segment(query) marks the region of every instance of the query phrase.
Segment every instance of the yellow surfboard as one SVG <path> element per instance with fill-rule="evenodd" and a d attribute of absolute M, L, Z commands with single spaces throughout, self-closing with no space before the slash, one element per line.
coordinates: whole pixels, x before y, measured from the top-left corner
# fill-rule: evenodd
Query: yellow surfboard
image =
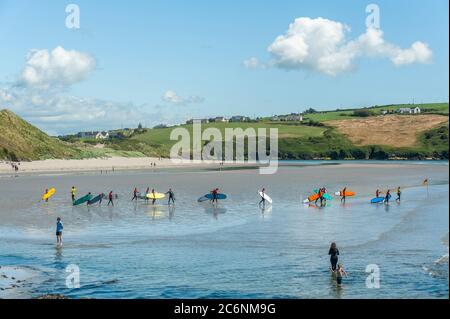
<path fill-rule="evenodd" d="M 159 193 L 150 193 L 145 196 L 149 199 L 161 199 L 165 198 L 165 194 Z"/>
<path fill-rule="evenodd" d="M 46 200 L 53 196 L 56 192 L 56 189 L 55 188 L 51 188 L 46 192 L 48 193 L 46 193 L 42 196 L 42 200 Z"/>

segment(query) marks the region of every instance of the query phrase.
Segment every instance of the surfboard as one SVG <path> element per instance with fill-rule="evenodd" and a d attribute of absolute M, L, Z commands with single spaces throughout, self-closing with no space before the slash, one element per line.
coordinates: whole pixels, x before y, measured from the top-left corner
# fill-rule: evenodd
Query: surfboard
<path fill-rule="evenodd" d="M 56 192 L 56 189 L 55 188 L 51 188 L 46 192 L 48 193 L 46 193 L 42 196 L 42 200 L 46 200 L 53 196 Z"/>
<path fill-rule="evenodd" d="M 198 200 L 198 202 L 202 202 L 207 201 L 210 199 L 205 196 L 207 195 L 200 197 Z"/>
<path fill-rule="evenodd" d="M 99 195 L 95 197 L 88 201 L 88 204 L 91 205 L 98 202 L 104 198 L 105 198 L 105 195 L 103 194 L 99 194 Z"/>
<path fill-rule="evenodd" d="M 216 198 L 219 200 L 223 200 L 227 198 L 227 195 L 219 193 L 219 194 L 216 195 Z M 214 199 L 213 194 L 207 194 L 203 196 L 210 200 Z"/>
<path fill-rule="evenodd" d="M 263 193 L 260 191 L 257 193 L 264 199 L 271 204 L 272 204 L 273 201 L 272 200 L 267 194 Z"/>
<path fill-rule="evenodd" d="M 385 199 L 385 197 L 376 197 L 372 199 L 371 202 L 372 203 L 379 203 L 384 201 Z"/>
<path fill-rule="evenodd" d="M 333 200 L 333 198 L 329 193 L 325 193 L 324 195 L 323 193 L 323 198 L 327 200 Z M 314 193 L 318 194 L 319 192 L 319 190 L 318 189 L 314 189 L 313 192 Z"/>
<path fill-rule="evenodd" d="M 345 193 L 346 198 L 347 197 L 351 196 L 355 196 L 356 194 L 357 193 L 347 190 Z M 343 195 L 342 191 L 338 191 L 340 192 L 335 192 L 335 195 L 338 196 L 344 196 L 344 193 Z"/>
<path fill-rule="evenodd" d="M 150 193 L 145 196 L 149 199 L 161 199 L 165 198 L 165 194 L 159 193 Z"/>
<path fill-rule="evenodd" d="M 73 204 L 75 206 L 82 204 L 86 202 L 87 202 L 92 199 L 92 195 L 87 194 L 87 195 L 84 196 L 74 201 Z"/>

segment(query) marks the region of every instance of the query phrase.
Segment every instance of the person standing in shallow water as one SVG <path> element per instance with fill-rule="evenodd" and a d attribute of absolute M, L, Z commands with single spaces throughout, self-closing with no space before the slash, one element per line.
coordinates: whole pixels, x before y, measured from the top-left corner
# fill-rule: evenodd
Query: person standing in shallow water
<path fill-rule="evenodd" d="M 62 238 L 63 224 L 60 217 L 58 217 L 57 220 L 56 227 L 56 231 L 57 243 L 58 245 L 62 245 Z"/>
<path fill-rule="evenodd" d="M 345 270 L 344 269 L 342 264 L 340 264 L 337 266 L 336 275 L 337 285 L 340 287 L 342 284 L 342 280 L 343 276 L 347 277 L 347 274 Z"/>
<path fill-rule="evenodd" d="M 337 265 L 338 261 L 339 251 L 337 248 L 337 247 L 336 243 L 333 242 L 330 247 L 329 252 L 330 257 L 331 269 L 333 272 L 337 270 Z"/>
<path fill-rule="evenodd" d="M 399 202 L 401 201 L 401 190 L 400 185 L 397 189 L 397 196 L 396 201 Z"/>
<path fill-rule="evenodd" d="M 109 198 L 107 205 L 108 207 L 111 203 L 112 206 L 114 206 L 113 197 L 113 193 L 111 190 L 108 196 L 108 200 Z"/>

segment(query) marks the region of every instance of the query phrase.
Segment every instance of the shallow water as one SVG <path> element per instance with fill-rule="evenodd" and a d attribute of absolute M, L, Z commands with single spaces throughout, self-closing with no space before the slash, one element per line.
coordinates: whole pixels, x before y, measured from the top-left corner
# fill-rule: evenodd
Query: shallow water
<path fill-rule="evenodd" d="M 337 166 L 282 167 L 274 176 L 259 175 L 257 170 L 244 170 L 221 172 L 194 171 L 142 172 L 118 172 L 107 175 L 92 173 L 62 176 L 46 174 L 0 179 L 0 265 L 25 265 L 41 270 L 45 281 L 32 287 L 32 294 L 61 293 L 74 297 L 113 298 L 448 298 L 448 163 L 411 165 L 407 163 L 394 167 L 387 166 L 345 168 Z M 359 194 L 344 205 L 337 198 L 322 208 L 300 204 L 314 188 L 324 184 L 332 193 L 345 185 Z M 115 207 L 77 207 L 70 206 L 70 188 L 76 184 L 81 197 L 90 190 L 93 194 L 114 190 L 119 196 Z M 145 202 L 131 203 L 131 191 L 136 186 L 143 191 L 148 186 L 164 192 L 171 186 L 176 193 L 177 205 L 170 209 L 163 200 L 154 206 Z M 341 253 L 340 259 L 349 274 L 341 288 L 337 288 L 329 270 L 328 248 L 332 241 L 336 241 Z M 403 202 L 377 205 L 368 204 L 374 189 L 403 186 Z M 208 202 L 199 204 L 196 200 L 210 189 L 217 186 L 230 197 L 215 208 Z M 80 268 L 81 286 L 78 290 L 65 287 L 66 267 L 74 263 Z M 381 273 L 380 289 L 366 288 L 366 267 L 369 263 L 378 265 Z M 57 249 L 53 241 L 56 216 L 62 216 L 65 227 L 63 248 Z M 257 190 L 264 186 L 275 203 L 264 210 L 259 208 Z M 47 203 L 39 202 L 41 191 L 49 187 L 57 187 L 57 194 Z M 420 182 L 426 177 L 430 179 L 429 195 Z"/>

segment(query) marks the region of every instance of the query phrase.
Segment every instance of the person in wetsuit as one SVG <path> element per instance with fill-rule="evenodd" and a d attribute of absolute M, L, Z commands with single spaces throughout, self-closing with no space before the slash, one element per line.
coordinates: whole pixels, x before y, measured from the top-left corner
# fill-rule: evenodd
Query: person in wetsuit
<path fill-rule="evenodd" d="M 346 193 L 347 187 L 344 187 L 342 191 L 341 192 L 341 202 L 344 202 L 345 204 L 346 198 Z"/>
<path fill-rule="evenodd" d="M 72 202 L 76 201 L 75 200 L 76 195 L 77 191 L 78 190 L 74 187 L 76 186 L 72 186 L 71 190 L 71 194 Z"/>
<path fill-rule="evenodd" d="M 219 192 L 219 188 L 215 188 L 211 193 L 212 193 L 212 203 L 215 203 L 213 202 L 217 203 L 218 201 L 218 200 L 217 196 Z"/>
<path fill-rule="evenodd" d="M 171 188 L 164 194 L 168 195 L 168 205 L 170 205 L 171 201 L 174 205 L 175 203 L 175 198 L 174 193 Z"/>
<path fill-rule="evenodd" d="M 389 202 L 390 196 L 391 198 L 390 191 L 391 190 L 387 190 L 385 198 L 385 203 L 388 204 Z"/>
<path fill-rule="evenodd" d="M 396 201 L 399 202 L 401 201 L 401 190 L 400 185 L 397 189 L 397 196 Z"/>
<path fill-rule="evenodd" d="M 153 206 L 156 201 L 156 194 L 154 189 L 153 188 L 151 192 L 153 195 L 152 204 Z"/>
<path fill-rule="evenodd" d="M 132 201 L 135 200 L 137 201 L 138 200 L 138 196 L 139 192 L 137 188 L 135 188 L 133 192 L 133 196 Z"/>
<path fill-rule="evenodd" d="M 266 199 L 264 197 L 265 193 L 265 189 L 264 187 L 261 191 L 262 195 L 261 198 L 262 196 L 261 202 L 260 200 L 259 205 L 260 207 L 262 203 L 264 207 L 265 205 Z"/>
<path fill-rule="evenodd" d="M 111 190 L 108 196 L 108 200 L 109 198 L 107 205 L 108 207 L 111 203 L 112 206 L 114 206 L 113 197 L 113 193 Z"/>
<path fill-rule="evenodd" d="M 330 247 L 329 252 L 330 257 L 331 269 L 333 272 L 336 271 L 337 267 L 339 251 L 337 248 L 337 247 L 336 243 L 333 242 Z"/>

